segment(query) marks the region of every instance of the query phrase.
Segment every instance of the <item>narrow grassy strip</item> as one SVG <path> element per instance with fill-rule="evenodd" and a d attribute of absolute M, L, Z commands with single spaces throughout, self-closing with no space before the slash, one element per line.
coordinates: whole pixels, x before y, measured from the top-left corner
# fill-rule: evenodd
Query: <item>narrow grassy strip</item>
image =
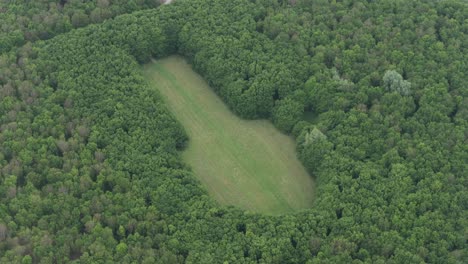
<path fill-rule="evenodd" d="M 183 159 L 191 165 L 195 174 L 215 199 L 225 205 L 234 205 L 250 211 L 272 214 L 281 214 L 311 207 L 314 195 L 314 183 L 312 178 L 305 170 L 296 157 L 294 142 L 291 138 L 279 132 L 268 120 L 242 120 L 233 114 L 200 76 L 193 71 L 183 58 L 176 56 L 171 57 L 148 64 L 143 67 L 143 72 L 149 83 L 163 95 L 171 110 L 186 129 L 190 139 L 189 147 L 183 152 Z"/>

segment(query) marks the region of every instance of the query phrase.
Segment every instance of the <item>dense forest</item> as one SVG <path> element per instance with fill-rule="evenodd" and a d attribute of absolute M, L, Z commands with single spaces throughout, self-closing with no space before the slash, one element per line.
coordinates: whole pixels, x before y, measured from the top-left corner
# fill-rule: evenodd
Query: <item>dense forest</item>
<path fill-rule="evenodd" d="M 94 23 L 99 23 L 120 14 L 129 13 L 143 9 L 155 8 L 160 5 L 160 0 L 139 0 L 135 1 L 117 0 L 98 0 L 94 1 L 82 0 L 36 0 L 32 1 L 28 0 L 4 0 L 0 2 L 0 20 L 2 24 L 0 28 L 0 53 L 7 51 L 15 46 L 20 46 L 29 41 L 35 41 L 39 39 L 48 39 L 58 34 L 67 32 L 74 28 L 82 27 Z"/>
<path fill-rule="evenodd" d="M 0 43 L 0 263 L 185 263 L 468 263 L 468 74 L 468 4 L 461 0 L 432 1 L 358 0 L 178 0 L 169 5 L 159 6 L 159 1 L 4 1 L 0 3 L 1 34 Z M 317 183 L 317 196 L 311 209 L 283 216 L 267 216 L 218 205 L 207 193 L 180 156 L 189 139 L 158 93 L 148 87 L 137 65 L 175 53 L 185 56 L 236 115 L 249 119 L 268 118 L 278 128 L 296 139 L 298 156 Z"/>

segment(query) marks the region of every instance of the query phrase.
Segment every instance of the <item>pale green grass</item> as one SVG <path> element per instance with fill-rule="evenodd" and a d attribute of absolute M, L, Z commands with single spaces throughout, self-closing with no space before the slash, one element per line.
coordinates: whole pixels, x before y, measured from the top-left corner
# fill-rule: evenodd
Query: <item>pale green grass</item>
<path fill-rule="evenodd" d="M 185 128 L 190 138 L 189 146 L 182 154 L 183 158 L 192 168 L 195 174 L 213 197 L 223 205 L 234 205 L 250 211 L 272 214 L 280 214 L 311 207 L 314 196 L 314 181 L 297 159 L 295 151 L 295 144 L 291 138 L 279 132 L 268 120 L 242 120 L 233 114 L 200 76 L 192 70 L 183 58 L 176 56 L 152 62 L 143 67 L 143 72 L 151 87 L 156 89 L 162 94 L 170 109 Z"/>

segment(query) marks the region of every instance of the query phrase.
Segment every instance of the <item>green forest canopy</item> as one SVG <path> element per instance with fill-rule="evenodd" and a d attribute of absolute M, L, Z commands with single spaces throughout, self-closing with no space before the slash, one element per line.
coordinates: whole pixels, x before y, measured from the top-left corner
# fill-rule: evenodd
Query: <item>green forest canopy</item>
<path fill-rule="evenodd" d="M 7 1 L 0 2 L 0 21 L 2 21 L 2 27 L 0 27 L 0 53 L 5 52 L 16 46 L 21 46 L 30 41 L 35 41 L 41 39 L 49 39 L 54 36 L 89 24 L 98 23 L 120 14 L 129 13 L 142 9 L 155 8 L 160 5 L 161 0 L 139 0 L 135 1 L 121 0 L 98 0 L 94 1 L 80 0 L 21 0 Z"/>
<path fill-rule="evenodd" d="M 179 0 L 171 5 L 121 16 L 58 36 L 50 40 L 32 43 L 15 42 L 0 55 L 0 201 L 0 262 L 75 262 L 211 263 L 222 262 L 273 263 L 413 263 L 417 262 L 464 263 L 467 259 L 467 129 L 468 125 L 467 76 L 467 4 L 462 1 L 318 1 Z M 247 213 L 235 208 L 219 206 L 210 198 L 181 159 L 179 152 L 187 143 L 187 135 L 154 90 L 147 86 L 136 64 L 176 53 L 184 55 L 234 112 L 243 118 L 270 118 L 278 128 L 296 137 L 298 157 L 317 181 L 317 196 L 313 208 L 304 212 L 274 217 Z M 318 116 L 316 124 L 301 120 L 305 110 Z"/>

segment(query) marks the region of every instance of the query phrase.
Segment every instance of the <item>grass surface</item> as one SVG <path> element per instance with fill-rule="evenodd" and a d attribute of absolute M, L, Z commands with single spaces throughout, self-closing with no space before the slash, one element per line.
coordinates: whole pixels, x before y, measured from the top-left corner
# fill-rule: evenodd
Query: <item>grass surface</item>
<path fill-rule="evenodd" d="M 312 205 L 314 194 L 314 183 L 312 178 L 297 159 L 295 151 L 295 144 L 291 138 L 279 132 L 268 120 L 242 120 L 233 114 L 200 76 L 192 70 L 190 65 L 182 58 L 177 56 L 173 56 L 165 59 L 152 62 L 143 67 L 143 72 L 150 85 L 159 91 L 165 99 L 170 109 L 185 128 L 190 138 L 189 146 L 182 154 L 184 160 L 191 165 L 192 169 L 211 195 L 223 205 L 235 205 L 247 210 L 271 214 L 280 214 L 302 209 L 308 208 Z"/>

